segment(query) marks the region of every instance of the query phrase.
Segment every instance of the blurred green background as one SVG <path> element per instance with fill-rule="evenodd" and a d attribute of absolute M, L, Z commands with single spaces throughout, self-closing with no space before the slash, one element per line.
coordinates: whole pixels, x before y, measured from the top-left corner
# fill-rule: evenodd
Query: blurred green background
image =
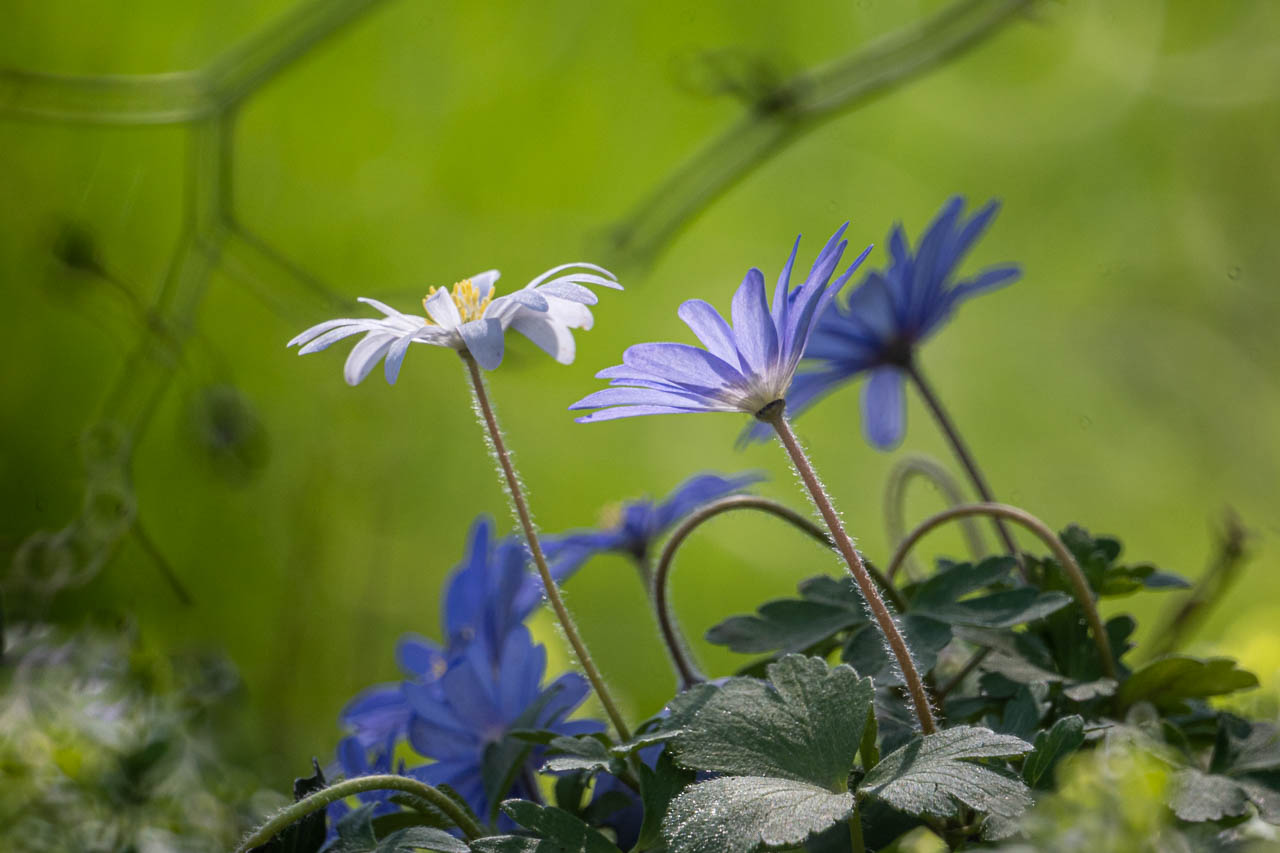
<path fill-rule="evenodd" d="M 0 540 L 9 618 L 81 619 L 128 612 L 161 645 L 226 650 L 245 678 L 239 754 L 278 785 L 337 742 L 336 712 L 361 687 L 395 677 L 392 644 L 403 631 L 438 632 L 438 590 L 478 512 L 510 521 L 455 357 L 415 347 L 395 388 L 374 377 L 352 390 L 340 378 L 346 346 L 301 360 L 283 343 L 311 323 L 344 313 L 327 294 L 376 296 L 410 311 L 427 289 L 496 265 L 512 288 L 560 261 L 587 259 L 615 267 L 628 290 L 602 293 L 594 331 L 579 334 L 577 363 L 561 368 L 516 336 L 490 385 L 544 530 L 592 525 L 611 501 L 668 490 L 695 471 L 766 471 L 765 494 L 805 505 L 777 447 L 732 448 L 741 420 L 725 414 L 576 426 L 564 407 L 602 384 L 591 377 L 635 341 L 690 338 L 674 310 L 695 295 L 723 307 L 749 265 L 775 276 L 798 232 L 804 263 L 845 218 L 854 242 L 881 242 L 896 219 L 915 235 L 949 194 L 1003 198 L 1004 211 L 969 263 L 1020 262 L 1024 280 L 967 306 L 922 358 L 1000 496 L 1061 527 L 1070 521 L 1123 538 L 1128 557 L 1197 576 L 1210 555 L 1212 527 L 1230 505 L 1254 534 L 1249 571 L 1201 634 L 1201 644 L 1241 653 L 1268 678 L 1280 665 L 1277 538 L 1280 533 L 1280 168 L 1280 8 L 1272 0 L 1036 3 L 961 58 L 799 136 L 708 207 L 649 260 L 621 252 L 609 235 L 663 179 L 746 111 L 741 99 L 717 93 L 716 67 L 743 67 L 780 79 L 843 56 L 942 8 L 941 2 L 821 2 L 477 3 L 389 0 L 332 23 L 333 34 L 270 73 L 247 78 L 234 124 L 199 117 L 125 126 L 32 114 L 44 96 L 20 74 L 135 75 L 204 68 L 292 12 L 290 2 L 104 2 L 10 0 L 0 54 L 0 276 L 11 321 L 0 343 L 3 452 Z M 837 563 L 802 537 L 766 519 L 724 517 L 682 551 L 674 597 L 691 637 Z M 674 687 L 638 582 L 623 559 L 600 558 L 569 582 L 569 604 L 633 718 L 654 711 Z M 864 444 L 853 387 L 810 412 L 797 425 L 866 553 L 887 558 L 881 494 L 894 458 Z M 915 399 L 904 449 L 951 459 Z M 742 662 L 695 639 L 703 664 L 720 675 Z M 919 486 L 909 506 L 913 519 L 939 508 L 939 497 Z M 185 605 L 162 576 L 166 564 L 191 594 Z M 1155 597 L 1122 603 L 1147 616 L 1162 605 Z M 959 536 L 937 535 L 938 550 L 960 553 Z M 107 104 L 94 83 L 77 103 Z M 554 629 L 540 617 L 540 636 L 559 649 Z"/>

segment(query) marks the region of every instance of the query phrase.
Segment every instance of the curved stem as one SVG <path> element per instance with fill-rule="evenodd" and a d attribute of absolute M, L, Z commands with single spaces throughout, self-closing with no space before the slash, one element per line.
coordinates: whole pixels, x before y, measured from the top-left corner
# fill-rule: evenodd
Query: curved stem
<path fill-rule="evenodd" d="M 484 380 L 478 365 L 470 353 L 463 351 L 459 353 L 467 367 L 471 381 L 476 410 L 486 428 L 492 451 L 502 470 L 507 491 L 526 537 L 530 552 L 544 587 L 545 593 L 583 670 L 611 721 L 620 740 L 624 742 L 630 740 L 630 731 L 591 657 L 563 600 L 549 568 L 534 525 L 521 484 L 505 444 L 485 387 Z"/>
<path fill-rule="evenodd" d="M 294 822 L 341 799 L 364 792 L 379 790 L 396 790 L 419 797 L 438 809 L 456 824 L 468 841 L 484 836 L 484 830 L 452 799 L 437 788 L 410 777 L 388 774 L 357 777 L 337 783 L 314 793 L 286 807 L 249 835 L 236 849 L 236 853 L 244 853 L 266 843 Z"/>
<path fill-rule="evenodd" d="M 843 557 L 869 608 L 900 668 L 923 733 L 930 734 L 937 730 L 928 696 L 907 644 L 879 593 L 831 501 L 785 417 L 784 404 L 778 401 L 760 411 L 756 416 L 773 427 L 828 527 L 837 549 Z"/>
<path fill-rule="evenodd" d="M 904 368 L 916 386 L 920 394 L 951 446 L 957 458 L 966 471 L 976 491 L 984 502 L 995 503 L 995 498 L 985 478 L 946 410 L 913 359 Z M 1027 570 L 1019 556 L 1019 551 L 1008 528 L 1000 518 L 992 518 L 997 532 L 1008 552 L 1017 562 L 1019 570 L 1024 580 L 1030 580 Z"/>
<path fill-rule="evenodd" d="M 958 484 L 941 464 L 926 455 L 908 455 L 895 464 L 889 475 L 886 489 L 884 508 L 887 532 L 890 542 L 896 547 L 906 534 L 904 501 L 908 484 L 913 477 L 922 477 L 932 482 L 940 491 L 950 507 L 962 504 L 966 502 Z M 987 554 L 976 526 L 971 519 L 965 519 L 962 524 L 971 554 L 979 560 Z M 902 565 L 909 575 L 921 574 L 912 560 L 908 560 Z"/>
<path fill-rule="evenodd" d="M 899 546 L 889 566 L 889 573 L 893 572 L 914 545 L 926 534 L 935 528 L 955 519 L 979 515 L 984 515 L 1016 522 L 1040 538 L 1051 551 L 1071 583 L 1077 601 L 1085 613 L 1097 649 L 1104 674 L 1113 679 L 1118 679 L 1115 661 L 1106 632 L 1095 603 L 1092 591 L 1083 572 L 1070 552 L 1055 533 L 1044 522 L 1022 509 L 1004 504 L 989 502 L 954 507 L 930 517 L 913 530 Z"/>
<path fill-rule="evenodd" d="M 753 495 L 731 495 L 706 504 L 685 518 L 666 541 L 652 576 L 651 597 L 663 639 L 683 688 L 706 680 L 691 659 L 689 648 L 671 608 L 668 592 L 668 583 L 675 553 L 688 537 L 699 527 L 716 516 L 736 510 L 749 509 L 761 511 L 786 521 L 829 549 L 835 549 L 835 543 L 824 530 L 804 515 L 776 501 Z M 905 603 L 899 591 L 873 566 L 866 566 L 873 578 L 897 608 L 905 609 Z"/>

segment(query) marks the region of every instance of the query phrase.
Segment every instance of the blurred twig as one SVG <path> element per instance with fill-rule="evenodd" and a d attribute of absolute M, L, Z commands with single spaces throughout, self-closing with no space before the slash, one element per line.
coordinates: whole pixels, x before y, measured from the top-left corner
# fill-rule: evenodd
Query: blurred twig
<path fill-rule="evenodd" d="M 1154 633 L 1152 646 L 1145 651 L 1148 658 L 1155 658 L 1178 651 L 1201 624 L 1210 611 L 1223 600 L 1227 592 L 1237 579 L 1250 554 L 1247 547 L 1249 535 L 1238 516 L 1230 509 L 1226 512 L 1222 525 L 1216 532 L 1216 547 L 1208 567 L 1199 582 L 1182 604 L 1172 609 L 1159 630 Z"/>
<path fill-rule="evenodd" d="M 155 75 L 71 77 L 0 68 L 0 116 L 50 121 L 132 125 L 186 124 L 188 144 L 187 172 L 183 188 L 183 226 L 159 292 L 143 314 L 149 319 L 138 343 L 108 391 L 97 418 L 83 432 L 87 480 L 85 509 L 58 532 L 36 531 L 15 553 L 15 577 L 36 577 L 35 564 L 41 560 L 58 566 L 65 585 L 86 582 L 105 564 L 123 536 L 133 530 L 165 571 L 167 564 L 136 525 L 137 511 L 131 484 L 133 454 L 172 379 L 214 270 L 231 254 L 231 267 L 240 280 L 265 277 L 256 293 L 289 288 L 315 306 L 327 308 L 345 301 L 240 223 L 234 213 L 234 134 L 239 107 L 261 88 L 333 34 L 382 0 L 314 0 L 295 9 L 270 27 L 230 49 L 202 70 Z M 90 496 L 112 494 L 123 508 L 110 524 L 90 523 Z M 101 267 L 95 256 L 74 255 L 82 246 L 71 245 L 73 259 Z M 190 598 L 172 576 L 170 582 L 184 602 Z"/>
<path fill-rule="evenodd" d="M 611 232 L 612 247 L 627 258 L 646 264 L 705 208 L 770 157 L 819 124 L 887 92 L 935 68 L 983 41 L 1031 5 L 1035 0 L 957 0 L 933 16 L 876 41 L 827 66 L 803 72 L 757 96 L 744 116 L 673 172 Z"/>
<path fill-rule="evenodd" d="M 891 547 L 896 548 L 906 535 L 904 504 L 907 486 L 914 477 L 922 477 L 935 485 L 946 500 L 948 506 L 953 507 L 965 503 L 965 498 L 958 484 L 945 467 L 929 456 L 918 454 L 906 456 L 895 465 L 888 477 L 884 502 L 884 510 L 887 533 Z M 986 552 L 980 535 L 972 518 L 962 518 L 960 522 L 972 556 L 976 560 L 985 556 Z M 918 578 L 922 574 L 913 557 L 908 556 L 901 564 L 909 578 Z"/>

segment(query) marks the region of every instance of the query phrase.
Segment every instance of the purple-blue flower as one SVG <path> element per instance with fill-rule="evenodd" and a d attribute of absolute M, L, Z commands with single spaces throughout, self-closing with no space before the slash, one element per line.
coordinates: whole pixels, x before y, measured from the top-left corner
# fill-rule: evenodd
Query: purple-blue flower
<path fill-rule="evenodd" d="M 755 414 L 776 401 L 785 399 L 815 323 L 869 251 L 869 246 L 833 283 L 831 279 L 848 243 L 841 239 L 847 223 L 828 240 L 803 283 L 792 291 L 789 282 L 799 244 L 798 239 L 777 281 L 771 306 L 767 301 L 763 274 L 752 267 L 732 299 L 732 328 L 710 304 L 698 298 L 684 302 L 677 313 L 706 348 L 679 343 L 643 343 L 626 349 L 622 364 L 599 372 L 597 377 L 609 379 L 612 387 L 590 394 L 569 408 L 598 410 L 576 419 L 582 423 L 653 414 L 719 411 Z"/>
<path fill-rule="evenodd" d="M 956 268 L 996 215 L 1000 204 L 992 200 L 966 220 L 964 198 L 956 195 L 944 205 L 912 252 L 901 224 L 895 225 L 889 234 L 889 263 L 886 268 L 869 272 L 861 285 L 851 293 L 846 307 L 838 303 L 820 317 L 804 351 L 805 364 L 795 378 L 787 408 L 795 415 L 859 373 L 870 372 L 862 393 L 863 426 L 868 440 L 879 448 L 891 448 L 900 441 L 905 430 L 904 380 L 913 363 L 915 348 L 949 319 L 959 304 L 973 296 L 1012 282 L 1020 275 L 1019 266 L 1008 264 L 987 268 L 967 279 L 955 279 Z"/>
<path fill-rule="evenodd" d="M 586 698 L 590 688 L 583 676 L 568 672 L 543 688 L 542 681 L 546 666 L 546 649 L 534 643 L 526 627 L 518 626 L 507 635 L 495 663 L 480 644 L 472 644 L 440 680 L 437 689 L 415 684 L 405 685 L 405 694 L 414 715 L 409 727 L 409 742 L 418 753 L 436 761 L 409 772 L 430 784 L 447 784 L 454 788 L 482 818 L 488 816 L 492 804 L 482 779 L 486 749 L 503 741 L 512 729 L 544 729 L 571 736 L 603 730 L 602 724 L 591 720 L 565 720 Z M 534 798 L 522 772 L 506 796 Z M 531 771 L 541 764 L 542 750 L 534 749 L 523 759 Z"/>
<path fill-rule="evenodd" d="M 327 771 L 330 778 L 339 775 L 347 779 L 369 775 L 388 774 L 392 772 L 392 754 L 394 750 L 394 741 L 388 741 L 373 750 L 373 759 L 369 759 L 370 749 L 355 736 L 342 739 L 336 750 L 337 767 Z M 374 806 L 372 813 L 374 817 L 400 810 L 391 800 L 392 790 L 366 792 L 356 795 L 360 803 Z M 350 807 L 345 800 L 338 800 L 327 807 L 330 835 L 334 837 L 333 828 L 350 811 Z M 404 774 L 404 766 L 402 761 L 396 773 Z"/>
<path fill-rule="evenodd" d="M 568 574 L 596 554 L 608 552 L 623 553 L 643 562 L 654 541 L 678 521 L 700 506 L 727 495 L 739 492 L 763 478 L 758 474 L 747 474 L 731 477 L 706 473 L 693 476 L 682 483 L 660 502 L 645 498 L 624 502 L 618 511 L 616 520 L 602 529 L 571 532 L 543 538 L 543 546 L 558 573 Z"/>
<path fill-rule="evenodd" d="M 509 634 L 522 624 L 543 599 L 541 581 L 528 569 L 525 545 L 512 536 L 495 541 L 492 518 L 481 516 L 472 525 L 463 562 L 453 570 L 447 581 L 442 610 L 445 642 L 441 644 L 416 634 L 407 634 L 398 642 L 395 655 L 407 681 L 375 685 L 356 696 L 340 713 L 340 722 L 368 748 L 406 734 L 412 717 L 404 692 L 405 683 L 433 690 L 454 660 L 475 644 L 490 661 L 496 663 Z M 553 571 L 557 581 L 563 581 L 578 564 L 557 564 Z"/>

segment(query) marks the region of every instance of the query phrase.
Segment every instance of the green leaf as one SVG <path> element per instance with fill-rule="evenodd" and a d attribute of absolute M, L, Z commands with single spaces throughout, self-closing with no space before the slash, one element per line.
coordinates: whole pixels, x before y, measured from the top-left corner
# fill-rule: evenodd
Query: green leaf
<path fill-rule="evenodd" d="M 1084 720 L 1078 714 L 1057 720 L 1051 729 L 1037 733 L 1033 752 L 1025 759 L 1023 766 L 1023 779 L 1034 788 L 1048 789 L 1052 786 L 1054 769 L 1063 758 L 1079 749 L 1084 742 Z"/>
<path fill-rule="evenodd" d="M 690 771 L 678 768 L 669 750 L 660 755 L 653 769 L 642 763 L 638 765 L 638 770 L 644 814 L 637 844 L 638 849 L 647 849 L 659 841 L 662 826 L 671 803 L 694 779 L 694 774 Z"/>
<path fill-rule="evenodd" d="M 291 825 L 268 842 L 252 849 L 249 853 L 315 853 L 324 845 L 326 833 L 326 818 L 324 810 L 317 810 Z M 327 787 L 326 782 L 318 762 L 313 758 L 313 776 L 296 778 L 293 785 L 293 790 L 295 802 Z"/>
<path fill-rule="evenodd" d="M 412 853 L 412 851 L 430 851 L 434 853 L 471 853 L 467 844 L 454 836 L 440 829 L 423 827 L 412 827 L 395 832 L 380 840 L 375 853 Z"/>
<path fill-rule="evenodd" d="M 477 853 L 620 853 L 617 847 L 603 835 L 573 815 L 559 808 L 539 805 L 523 800 L 506 800 L 500 808 L 516 822 L 536 834 L 537 838 L 509 835 L 480 838 L 471 842 L 471 849 Z"/>
<path fill-rule="evenodd" d="M 710 629 L 705 638 L 713 644 L 726 646 L 737 653 L 752 654 L 777 651 L 788 652 L 803 652 L 847 628 L 867 622 L 863 603 L 851 584 L 825 576 L 805 580 L 799 587 L 802 598 L 775 599 L 760 606 L 755 615 L 739 615 L 731 617 Z"/>
<path fill-rule="evenodd" d="M 1205 773 L 1196 769 L 1184 769 L 1173 776 L 1173 789 L 1170 796 L 1170 806 L 1178 817 L 1189 822 L 1214 821 L 1247 815 L 1250 805 L 1256 807 L 1262 819 L 1272 823 L 1280 822 L 1280 793 L 1252 780 Z"/>
<path fill-rule="evenodd" d="M 834 790 L 843 790 L 857 754 L 873 695 L 871 679 L 861 678 L 846 664 L 831 669 L 823 659 L 789 655 L 768 667 L 769 684 L 750 678 L 731 678 L 708 701 L 673 742 L 678 762 L 685 767 L 737 775 L 770 776 L 815 784 Z"/>
<path fill-rule="evenodd" d="M 971 563 L 946 563 L 941 565 L 937 573 L 918 584 L 911 593 L 911 609 L 927 609 L 946 606 L 974 593 L 991 586 L 1007 582 L 1017 562 L 1012 557 L 998 556 L 984 559 L 975 565 Z"/>
<path fill-rule="evenodd" d="M 1080 565 L 1092 590 L 1100 597 L 1126 596 L 1144 588 L 1152 590 L 1186 588 L 1191 586 L 1185 579 L 1147 564 L 1127 565 L 1116 563 L 1121 551 L 1121 543 L 1114 538 L 1105 536 L 1094 537 L 1081 527 L 1073 525 L 1060 532 L 1060 537 Z M 1033 565 L 1045 576 L 1046 586 L 1068 590 L 1067 583 L 1055 559 L 1047 558 L 1043 560 L 1032 560 Z"/>
<path fill-rule="evenodd" d="M 1006 628 L 1040 619 L 1070 604 L 1072 600 L 1070 596 L 1061 592 L 1043 592 L 1027 587 L 1018 589 L 1001 591 L 986 595 L 923 608 L 912 608 L 911 613 L 927 616 L 949 624 L 993 628 Z"/>
<path fill-rule="evenodd" d="M 337 840 L 330 849 L 334 853 L 374 853 L 378 843 L 372 823 L 373 803 L 362 805 L 346 814 L 336 825 Z"/>
<path fill-rule="evenodd" d="M 618 760 L 608 746 L 595 737 L 589 735 L 580 737 L 559 736 L 550 741 L 548 748 L 558 753 L 548 758 L 542 769 L 551 772 L 565 772 L 583 770 L 593 773 L 601 771 L 613 772 L 617 769 Z"/>
<path fill-rule="evenodd" d="M 854 632 L 842 650 L 841 659 L 855 667 L 857 671 L 871 677 L 878 686 L 901 686 L 903 681 L 897 662 L 886 648 L 883 636 L 875 625 L 867 625 Z M 936 666 L 938 655 L 953 637 L 950 625 L 913 612 L 909 612 L 898 620 L 900 629 L 911 651 L 918 670 L 923 674 L 930 672 Z"/>
<path fill-rule="evenodd" d="M 1222 695 L 1258 686 L 1258 680 L 1252 673 L 1239 669 L 1235 661 L 1227 658 L 1200 659 L 1184 655 L 1169 655 L 1152 661 L 1136 671 L 1119 687 L 1118 700 L 1121 706 L 1127 708 L 1140 701 L 1147 701 L 1162 709 L 1179 707 L 1185 700 Z"/>
<path fill-rule="evenodd" d="M 760 848 L 793 847 L 855 814 L 855 797 L 849 792 L 836 793 L 822 787 L 795 780 L 752 776 L 715 778 L 686 789 L 671 805 L 663 830 L 671 853 L 750 853 Z"/>
<path fill-rule="evenodd" d="M 857 794 L 877 798 L 907 813 L 942 817 L 955 815 L 962 804 L 984 813 L 1006 818 L 1018 817 L 1032 802 L 1028 790 L 1022 781 L 1006 770 L 973 763 L 965 759 L 1000 758 L 1022 755 L 1032 749 L 1031 745 L 1016 737 L 998 734 L 983 728 L 960 726 L 918 738 L 882 759 L 860 784 Z"/>

